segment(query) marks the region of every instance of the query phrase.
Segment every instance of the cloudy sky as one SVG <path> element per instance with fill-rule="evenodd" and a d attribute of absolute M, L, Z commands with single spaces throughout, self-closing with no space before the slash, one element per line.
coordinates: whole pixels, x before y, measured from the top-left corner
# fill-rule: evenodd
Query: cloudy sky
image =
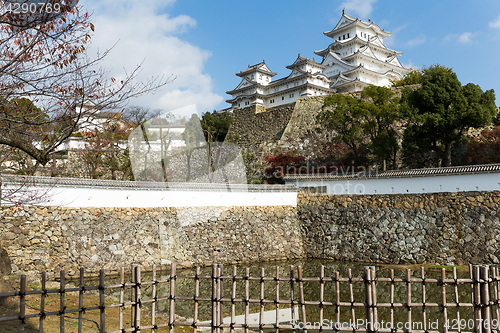
<path fill-rule="evenodd" d="M 500 105 L 500 11 L 500 0 L 463 1 L 459 0 L 408 1 L 392 0 L 311 0 L 307 2 L 295 0 L 250 1 L 202 0 L 82 0 L 81 4 L 91 14 L 95 27 L 91 52 L 116 46 L 103 64 L 116 78 L 142 63 L 141 80 L 156 76 L 177 78 L 156 94 L 132 100 L 130 104 L 159 108 L 168 111 L 194 104 L 199 113 L 229 107 L 225 100 L 230 97 L 225 92 L 236 87 L 240 81 L 235 73 L 264 60 L 279 78 L 290 74 L 285 66 L 293 63 L 299 53 L 303 56 L 322 60 L 312 52 L 329 46 L 331 40 L 322 33 L 333 28 L 340 19 L 343 7 L 350 14 L 366 20 L 370 19 L 386 31 L 392 31 L 393 35 L 385 40 L 387 47 L 404 52 L 400 59 L 404 66 L 416 68 L 438 63 L 454 69 L 463 85 L 470 82 L 480 85 L 483 90 L 494 89 L 499 97 L 496 105 Z"/>

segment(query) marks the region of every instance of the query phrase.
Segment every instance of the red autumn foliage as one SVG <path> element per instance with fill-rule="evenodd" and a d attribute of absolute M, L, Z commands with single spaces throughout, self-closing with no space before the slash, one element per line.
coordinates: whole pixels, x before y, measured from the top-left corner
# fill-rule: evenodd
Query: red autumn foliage
<path fill-rule="evenodd" d="M 306 158 L 302 156 L 294 156 L 289 152 L 285 153 L 281 153 L 274 156 L 266 156 L 264 157 L 266 161 L 264 165 L 268 167 L 265 170 L 265 179 L 267 183 L 272 184 L 284 184 L 283 177 L 292 170 L 296 170 L 301 168 Z"/>
<path fill-rule="evenodd" d="M 367 162 L 364 157 L 360 157 L 358 161 L 347 158 L 337 163 L 319 163 L 316 161 L 306 161 L 304 156 L 294 156 L 291 152 L 282 153 L 272 156 L 265 156 L 265 181 L 270 184 L 285 184 L 283 177 L 288 174 L 344 174 L 366 170 L 363 166 Z"/>
<path fill-rule="evenodd" d="M 500 126 L 496 126 L 491 130 L 483 130 L 480 136 L 468 142 L 467 162 L 471 164 L 483 164 L 500 163 Z"/>

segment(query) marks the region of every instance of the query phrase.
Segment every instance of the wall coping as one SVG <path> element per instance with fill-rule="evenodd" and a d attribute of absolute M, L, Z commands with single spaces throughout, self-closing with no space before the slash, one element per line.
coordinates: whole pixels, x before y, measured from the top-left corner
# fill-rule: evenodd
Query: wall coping
<path fill-rule="evenodd" d="M 25 176 L 6 174 L 2 174 L 1 177 L 2 184 L 13 185 L 46 185 L 52 187 L 70 187 L 112 189 L 154 190 L 169 191 L 208 191 L 231 192 L 298 192 L 298 188 L 293 185 L 248 184 L 205 183 L 186 183 L 164 182 L 128 181 L 93 179 L 32 176 Z"/>
<path fill-rule="evenodd" d="M 345 173 L 341 170 L 327 174 L 290 174 L 285 176 L 284 180 L 292 181 L 297 180 L 334 180 L 357 179 L 397 178 L 427 177 L 432 176 L 443 176 L 458 175 L 473 174 L 496 173 L 500 173 L 500 164 L 483 164 L 485 165 L 458 166 L 435 168 L 412 169 L 406 170 L 391 170 L 383 171 L 375 170 L 352 173 L 347 171 Z"/>

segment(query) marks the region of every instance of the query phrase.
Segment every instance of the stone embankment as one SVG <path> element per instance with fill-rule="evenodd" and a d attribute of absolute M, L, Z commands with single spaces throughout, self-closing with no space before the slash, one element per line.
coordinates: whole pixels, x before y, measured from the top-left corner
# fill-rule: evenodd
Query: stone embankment
<path fill-rule="evenodd" d="M 238 145 L 245 147 L 252 145 L 254 146 L 270 140 L 279 140 L 290 119 L 295 107 L 295 103 L 291 103 L 268 109 L 267 110 L 257 106 L 252 106 L 240 109 L 234 111 L 233 116 L 233 121 L 226 135 L 230 138 L 239 137 Z"/>
<path fill-rule="evenodd" d="M 324 101 L 325 96 L 299 97 L 296 102 L 266 109 L 262 106 L 256 105 L 235 110 L 233 114 L 233 122 L 229 128 L 228 135 L 230 137 L 239 136 L 238 144 L 244 147 L 252 146 L 259 147 L 262 143 L 279 141 L 284 144 L 291 143 L 301 139 L 304 134 L 308 130 L 313 130 L 316 126 L 316 116 L 321 111 Z M 420 85 L 412 85 L 404 87 L 394 87 L 390 89 L 395 93 L 394 97 L 401 97 L 402 90 L 405 88 L 416 89 Z M 361 95 L 360 91 L 355 92 L 346 92 L 341 94 L 350 96 L 359 99 Z"/>
<path fill-rule="evenodd" d="M 297 206 L 156 208 L 102 208 L 6 207 L 0 208 L 0 244 L 7 252 L 12 264 L 12 274 L 18 275 L 24 273 L 35 275 L 44 270 L 53 274 L 63 269 L 70 275 L 77 274 L 79 266 L 93 272 L 102 268 L 110 272 L 135 264 L 141 264 L 147 268 L 154 264 L 165 265 L 173 261 L 181 265 L 202 265 L 214 263 L 232 263 L 313 257 L 353 261 L 363 261 L 394 264 L 435 264 L 500 263 L 500 191 L 427 194 L 351 195 L 299 194 Z"/>
<path fill-rule="evenodd" d="M 398 264 L 421 264 L 425 263 L 436 264 L 500 263 L 500 191 L 491 192 L 473 192 L 426 194 L 337 196 L 315 194 L 299 197 L 298 214 L 302 224 L 307 255 L 311 257 Z"/>
<path fill-rule="evenodd" d="M 28 273 L 33 275 L 45 270 L 51 275 L 63 269 L 70 275 L 77 274 L 79 266 L 95 273 L 99 269 L 113 271 L 135 264 L 150 267 L 154 264 L 167 264 L 172 260 L 181 265 L 208 264 L 214 262 L 239 262 L 299 258 L 304 256 L 299 222 L 295 208 L 290 206 L 275 206 L 271 207 L 246 207 L 148 208 L 100 208 L 12 207 L 0 209 L 0 243 L 8 252 L 12 265 L 12 274 Z"/>

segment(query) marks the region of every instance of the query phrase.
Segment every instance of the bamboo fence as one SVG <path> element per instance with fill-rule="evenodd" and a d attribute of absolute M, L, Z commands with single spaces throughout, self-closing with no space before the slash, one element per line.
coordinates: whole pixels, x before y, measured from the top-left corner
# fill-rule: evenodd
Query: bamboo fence
<path fill-rule="evenodd" d="M 452 278 L 446 278 L 446 270 L 442 267 L 439 278 L 427 278 L 423 266 L 420 271 L 420 277 L 412 276 L 411 270 L 407 268 L 405 277 L 396 278 L 394 270 L 390 270 L 390 277 L 377 277 L 374 266 L 365 266 L 363 277 L 353 277 L 351 269 L 347 270 L 347 277 L 341 277 L 338 271 L 331 276 L 325 276 L 324 266 L 320 267 L 319 277 L 304 277 L 301 266 L 290 266 L 289 276 L 282 277 L 278 266 L 273 276 L 266 276 L 262 267 L 259 276 L 251 276 L 247 267 L 243 275 L 238 275 L 235 266 L 230 274 L 225 274 L 223 265 L 213 265 L 210 275 L 202 275 L 198 266 L 192 275 L 177 275 L 176 264 L 172 263 L 169 275 L 162 279 L 157 279 L 158 273 L 154 265 L 151 273 L 152 278 L 145 281 L 141 278 L 141 266 L 132 266 L 130 282 L 126 282 L 125 269 L 121 269 L 118 284 L 105 285 L 104 270 L 100 271 L 97 285 L 85 285 L 84 270 L 81 268 L 77 286 L 68 288 L 64 271 L 60 272 L 60 289 L 46 289 L 46 274 L 42 273 L 40 290 L 27 290 L 26 276 L 21 276 L 19 289 L 14 292 L 0 293 L 0 298 L 9 297 L 19 298 L 19 316 L 1 317 L 0 322 L 19 320 L 19 332 L 23 332 L 28 318 L 38 318 L 40 332 L 44 332 L 44 322 L 47 317 L 59 316 L 61 332 L 65 332 L 65 316 L 78 314 L 78 333 L 82 332 L 85 312 L 99 311 L 98 331 L 111 333 L 156 331 L 165 327 L 172 333 L 176 327 L 185 326 L 191 327 L 194 333 L 200 330 L 209 330 L 213 333 L 241 331 L 278 332 L 282 330 L 330 332 L 348 331 L 352 332 L 411 333 L 466 333 L 470 332 L 491 333 L 499 330 L 500 312 L 500 271 L 498 266 L 469 265 L 469 278 L 458 278 L 456 268 L 452 268 Z M 106 309 L 119 308 L 119 326 L 117 330 L 106 331 Z M 176 302 L 192 302 L 193 316 L 188 319 L 180 319 L 176 315 Z M 27 295 L 40 295 L 39 313 L 26 314 L 26 299 Z M 194 290 L 188 295 L 177 295 L 177 284 L 179 279 L 190 280 L 194 285 Z M 315 282 L 319 290 L 319 298 L 315 300 L 305 300 L 305 283 Z M 158 323 L 156 319 L 159 311 L 155 308 L 159 302 L 168 302 L 168 322 Z M 59 294 L 59 311 L 46 311 L 45 300 L 49 294 Z M 430 309 L 438 309 L 443 324 L 440 330 L 430 327 L 429 313 Z M 99 305 L 88 307 L 82 306 L 85 292 L 99 293 Z M 440 289 L 440 302 L 428 302 L 427 290 L 432 283 Z M 383 295 L 389 302 L 377 302 L 377 286 L 383 283 L 389 284 L 389 295 Z M 202 303 L 211 305 L 211 319 L 206 321 L 199 320 L 199 310 Z M 211 281 L 211 297 L 201 297 L 200 283 L 203 279 Z M 119 294 L 119 302 L 115 304 L 105 304 L 106 290 L 113 290 Z M 64 298 L 69 292 L 78 294 L 78 307 L 69 308 Z M 461 284 L 470 289 L 470 301 L 461 303 L 458 288 Z M 332 321 L 336 325 L 329 325 L 325 322 L 324 311 L 327 306 L 334 309 L 335 317 Z M 306 308 L 316 307 L 319 321 L 312 323 L 308 322 Z M 264 321 L 265 306 L 272 307 L 276 313 L 275 322 Z M 356 301 L 353 290 L 355 285 L 364 285 L 364 301 Z M 244 308 L 244 322 L 236 323 L 236 307 L 240 302 Z M 399 308 L 406 312 L 406 321 L 399 326 L 394 313 Z M 250 323 L 250 306 L 258 306 L 258 323 Z M 251 298 L 250 281 L 257 282 L 259 298 Z M 390 314 L 384 325 L 379 326 L 379 313 L 382 309 Z M 284 323 L 280 322 L 280 311 L 290 311 L 291 320 Z M 406 284 L 405 295 L 395 293 L 395 284 Z M 412 330 L 413 318 L 418 313 L 422 326 Z M 124 324 L 125 308 L 130 309 L 131 319 L 128 327 Z M 159 296 L 158 289 L 162 285 L 168 285 L 168 295 Z M 271 286 L 275 297 L 265 298 L 265 286 Z M 471 319 L 465 320 L 460 309 L 470 311 Z M 142 318 L 147 305 L 151 318 L 147 321 Z M 349 325 L 341 324 L 341 313 L 349 318 Z M 341 301 L 341 291 L 349 294 L 349 301 Z M 422 297 L 411 296 L 416 285 Z M 281 291 L 288 288 L 289 298 L 283 299 Z M 224 313 L 229 313 L 230 322 L 224 322 Z M 131 291 L 131 300 L 125 300 L 125 293 Z M 335 292 L 325 293 L 325 286 L 329 286 Z M 143 292 L 146 287 L 151 291 L 147 297 Z M 237 293 L 237 283 L 245 289 Z M 360 317 L 356 309 L 363 310 L 364 315 Z M 447 324 L 452 313 L 454 323 Z M 295 308 L 301 317 L 295 318 Z M 360 319 L 365 325 L 358 325 Z M 404 301 L 396 301 L 396 296 Z"/>

